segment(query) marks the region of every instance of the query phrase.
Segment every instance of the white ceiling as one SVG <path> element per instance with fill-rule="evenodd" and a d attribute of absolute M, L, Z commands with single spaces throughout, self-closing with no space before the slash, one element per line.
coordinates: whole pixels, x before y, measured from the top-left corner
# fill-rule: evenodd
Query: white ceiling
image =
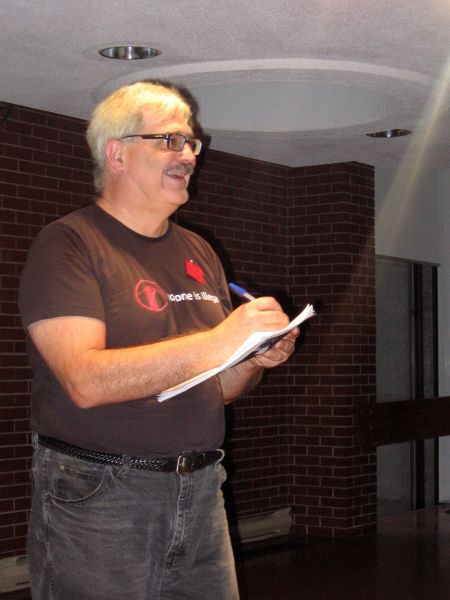
<path fill-rule="evenodd" d="M 97 101 L 121 84 L 148 78 L 164 79 L 187 88 L 199 105 L 199 121 L 211 139 L 210 146 L 218 150 L 290 166 L 358 160 L 384 169 L 404 163 L 425 168 L 450 167 L 450 0 L 61 0 L 0 0 L 0 101 L 87 119 Z M 152 45 L 162 54 L 150 60 L 116 61 L 100 57 L 97 51 L 107 45 Z M 414 135 L 393 139 L 373 139 L 364 135 L 368 132 L 397 128 L 413 129 Z"/>

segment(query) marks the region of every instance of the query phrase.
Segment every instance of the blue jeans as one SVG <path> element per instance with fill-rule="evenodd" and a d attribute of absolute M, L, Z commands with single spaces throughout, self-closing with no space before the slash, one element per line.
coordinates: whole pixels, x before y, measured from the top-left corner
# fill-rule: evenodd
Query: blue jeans
<path fill-rule="evenodd" d="M 87 462 L 37 445 L 36 440 L 33 461 L 33 503 L 28 535 L 29 567 L 33 600 L 237 600 L 239 596 L 221 486 L 226 476 L 222 464 L 216 464 L 186 475 L 131 469 L 124 456 L 125 465 L 108 466 Z"/>

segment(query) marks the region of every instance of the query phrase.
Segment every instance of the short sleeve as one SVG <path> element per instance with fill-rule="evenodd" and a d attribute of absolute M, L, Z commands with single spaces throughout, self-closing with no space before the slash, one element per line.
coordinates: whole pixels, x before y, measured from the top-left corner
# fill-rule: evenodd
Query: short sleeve
<path fill-rule="evenodd" d="M 83 316 L 95 318 L 104 321 L 105 317 L 99 282 L 97 280 L 92 260 L 85 243 L 72 228 L 60 223 L 56 223 L 43 229 L 32 246 L 22 275 L 19 294 L 19 304 L 22 320 L 25 327 L 38 320 L 64 316 Z"/>

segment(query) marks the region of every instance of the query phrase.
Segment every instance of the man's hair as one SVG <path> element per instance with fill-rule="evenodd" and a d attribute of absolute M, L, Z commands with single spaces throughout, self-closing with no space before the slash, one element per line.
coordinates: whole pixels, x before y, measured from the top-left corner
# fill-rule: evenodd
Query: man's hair
<path fill-rule="evenodd" d="M 144 81 L 121 87 L 110 95 L 99 104 L 94 111 L 87 129 L 87 139 L 94 162 L 94 182 L 97 191 L 101 192 L 104 184 L 105 164 L 105 157 L 104 150 L 106 142 L 110 139 L 118 139 L 125 135 L 139 133 L 143 118 L 143 108 L 150 107 L 154 112 L 156 122 L 166 120 L 173 117 L 184 119 L 192 126 L 192 111 L 188 102 L 177 88 L 166 84 Z M 166 133 L 164 132 L 147 132 L 151 133 Z"/>

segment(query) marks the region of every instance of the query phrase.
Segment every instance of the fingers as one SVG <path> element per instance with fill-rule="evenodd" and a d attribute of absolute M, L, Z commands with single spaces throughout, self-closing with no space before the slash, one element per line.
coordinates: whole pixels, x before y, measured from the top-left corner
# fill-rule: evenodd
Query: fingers
<path fill-rule="evenodd" d="M 212 335 L 217 339 L 217 343 L 220 347 L 220 352 L 225 354 L 225 359 L 254 332 L 263 331 L 277 331 L 287 326 L 289 322 L 289 318 L 283 311 L 279 303 L 273 297 L 262 297 L 241 305 L 235 310 L 223 321 L 212 330 Z"/>
<path fill-rule="evenodd" d="M 244 326 L 248 324 L 253 331 L 275 331 L 284 328 L 289 322 L 289 318 L 283 311 L 281 306 L 274 298 L 268 297 L 262 297 L 248 303 L 242 305 L 235 311 L 242 320 Z"/>
<path fill-rule="evenodd" d="M 289 318 L 283 311 L 280 305 L 274 298 L 266 297 L 262 297 L 252 301 L 241 305 L 228 316 L 219 326 L 228 331 L 238 335 L 244 339 L 249 335 L 257 331 L 276 331 L 285 327 L 289 322 Z"/>
<path fill-rule="evenodd" d="M 271 348 L 264 353 L 251 359 L 255 365 L 265 368 L 272 368 L 281 364 L 287 360 L 295 350 L 295 341 L 299 334 L 299 329 L 295 328 L 280 340 Z"/>

